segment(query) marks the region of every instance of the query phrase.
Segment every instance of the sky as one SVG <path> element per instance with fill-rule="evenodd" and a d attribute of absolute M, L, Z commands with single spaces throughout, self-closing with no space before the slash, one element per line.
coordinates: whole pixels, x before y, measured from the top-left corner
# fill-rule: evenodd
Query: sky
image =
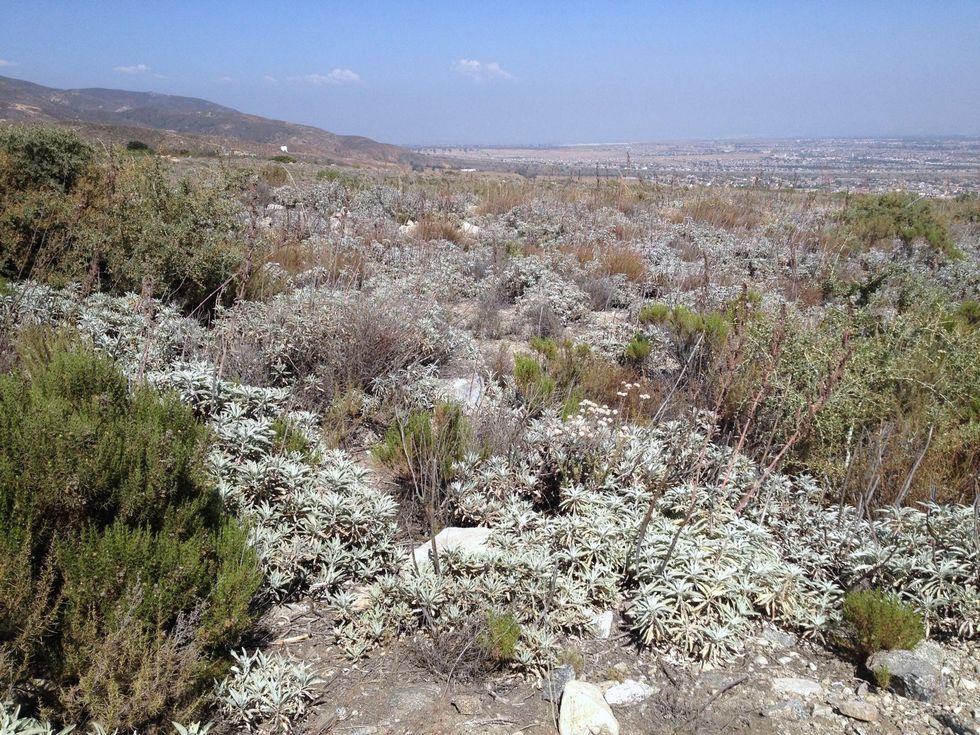
<path fill-rule="evenodd" d="M 269 2 L 199 0 L 191 2 L 0 0 L 0 74 L 59 88 L 107 87 L 200 97 L 247 112 L 400 144 L 550 144 L 641 142 L 708 138 L 980 135 L 980 0 L 917 1 L 633 2 L 629 0 L 483 1 Z"/>

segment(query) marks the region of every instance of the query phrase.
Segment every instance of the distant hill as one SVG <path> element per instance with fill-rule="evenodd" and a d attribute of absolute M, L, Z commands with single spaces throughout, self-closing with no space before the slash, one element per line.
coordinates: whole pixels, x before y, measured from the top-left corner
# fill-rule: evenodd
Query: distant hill
<path fill-rule="evenodd" d="M 287 145 L 290 154 L 320 158 L 328 162 L 392 165 L 407 165 L 416 159 L 415 154 L 397 146 L 380 143 L 366 137 L 338 135 L 318 128 L 270 119 L 245 113 L 201 99 L 153 93 L 96 88 L 61 90 L 7 77 L 0 76 L 0 122 L 35 121 L 78 126 L 85 132 L 102 135 L 118 143 L 137 138 L 155 147 L 177 150 L 238 150 L 261 155 L 276 155 L 281 145 Z"/>

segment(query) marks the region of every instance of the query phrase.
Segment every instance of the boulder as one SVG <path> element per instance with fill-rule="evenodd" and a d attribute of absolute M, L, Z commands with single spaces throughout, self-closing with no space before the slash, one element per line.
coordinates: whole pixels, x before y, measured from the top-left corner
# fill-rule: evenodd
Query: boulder
<path fill-rule="evenodd" d="M 636 704 L 646 699 L 650 696 L 655 693 L 655 689 L 643 683 L 628 678 L 625 682 L 614 685 L 605 692 L 604 697 L 607 703 L 613 706 L 626 706 Z"/>
<path fill-rule="evenodd" d="M 453 549 L 468 553 L 478 554 L 487 550 L 487 544 L 493 529 L 482 527 L 473 527 L 469 528 L 455 527 L 446 527 L 437 534 L 435 539 L 438 552 Z M 431 541 L 426 541 L 418 546 L 413 553 L 416 562 L 421 570 L 431 565 L 430 553 L 431 549 Z"/>
<path fill-rule="evenodd" d="M 866 663 L 867 669 L 872 672 L 888 671 L 888 688 L 901 696 L 929 703 L 944 688 L 941 670 L 931 662 L 914 651 L 904 650 L 889 650 L 876 653 L 869 657 Z"/>
<path fill-rule="evenodd" d="M 561 702 L 559 718 L 559 735 L 619 735 L 619 724 L 598 688 L 586 682 L 571 681 L 566 684 Z"/>
<path fill-rule="evenodd" d="M 467 221 L 463 221 L 461 225 L 461 229 L 464 234 L 474 237 L 478 236 L 480 232 L 480 227 L 471 223 Z"/>

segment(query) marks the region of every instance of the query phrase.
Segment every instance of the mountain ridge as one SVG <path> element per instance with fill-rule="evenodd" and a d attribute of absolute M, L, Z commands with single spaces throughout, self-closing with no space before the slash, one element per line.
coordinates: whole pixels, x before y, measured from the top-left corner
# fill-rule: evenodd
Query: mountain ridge
<path fill-rule="evenodd" d="M 409 165 L 416 158 L 415 154 L 398 146 L 378 142 L 363 136 L 336 134 L 316 127 L 258 116 L 200 98 L 149 92 L 141 92 L 98 87 L 71 89 L 61 89 L 0 75 L 0 122 L 39 122 L 76 125 L 91 133 L 118 134 L 119 139 L 133 137 L 134 131 L 154 131 L 147 143 L 173 148 L 238 148 L 257 155 L 274 155 L 282 145 L 287 146 L 290 154 L 323 158 L 333 162 L 390 165 Z"/>

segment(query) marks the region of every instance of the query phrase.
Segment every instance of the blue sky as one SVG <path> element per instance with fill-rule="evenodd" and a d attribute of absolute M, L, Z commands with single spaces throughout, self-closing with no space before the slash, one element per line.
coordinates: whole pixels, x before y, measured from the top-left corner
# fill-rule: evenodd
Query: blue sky
<path fill-rule="evenodd" d="M 189 2 L 0 0 L 0 74 L 60 87 L 101 86 L 198 96 L 248 112 L 399 143 L 549 143 L 616 142 L 729 137 L 820 137 L 831 136 L 980 135 L 980 0 L 961 2 L 630 2 L 626 0 L 545 2 L 408 2 Z"/>

